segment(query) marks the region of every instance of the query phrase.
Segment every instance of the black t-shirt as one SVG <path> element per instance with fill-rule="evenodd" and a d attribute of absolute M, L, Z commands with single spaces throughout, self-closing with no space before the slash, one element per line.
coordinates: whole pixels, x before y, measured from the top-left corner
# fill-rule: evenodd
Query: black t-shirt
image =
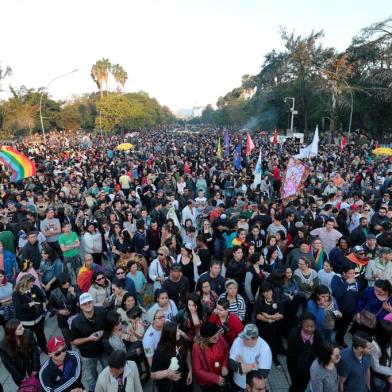
<path fill-rule="evenodd" d="M 72 321 L 70 333 L 71 333 L 71 339 L 74 340 L 80 338 L 85 338 L 89 336 L 93 333 L 99 331 L 103 331 L 105 323 L 105 315 L 106 313 L 104 309 L 100 307 L 94 307 L 94 315 L 92 319 L 88 319 L 84 316 L 82 312 Z M 101 340 L 89 342 L 78 346 L 78 348 L 82 357 L 91 358 L 98 357 L 103 354 L 104 350 L 102 339 Z"/>
<path fill-rule="evenodd" d="M 189 291 L 189 281 L 187 277 L 182 276 L 178 282 L 175 282 L 170 279 L 165 280 L 163 284 L 163 288 L 167 290 L 169 298 L 173 300 L 178 308 L 179 309 L 183 309 L 186 305 L 186 296 Z"/>
<path fill-rule="evenodd" d="M 283 314 L 283 311 L 282 306 L 280 301 L 276 301 L 274 300 L 271 304 L 267 303 L 264 299 L 260 298 L 259 298 L 256 303 L 256 309 L 255 307 L 256 314 L 258 314 L 265 313 L 269 315 L 273 315 L 277 313 Z"/>

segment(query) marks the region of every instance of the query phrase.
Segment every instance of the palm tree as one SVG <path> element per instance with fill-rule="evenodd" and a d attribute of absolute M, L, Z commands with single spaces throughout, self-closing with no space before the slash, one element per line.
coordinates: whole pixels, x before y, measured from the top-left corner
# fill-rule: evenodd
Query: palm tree
<path fill-rule="evenodd" d="M 92 67 L 91 72 L 91 76 L 99 89 L 101 97 L 103 96 L 103 86 L 105 83 L 106 89 L 107 94 L 108 92 L 108 88 L 107 83 L 109 74 L 109 70 L 111 65 L 109 60 L 104 58 L 101 58 L 103 59 L 97 61 Z"/>
<path fill-rule="evenodd" d="M 118 64 L 115 64 L 111 66 L 110 70 L 117 83 L 117 91 L 120 92 L 122 91 L 126 82 L 128 77 L 126 72 L 123 67 Z"/>

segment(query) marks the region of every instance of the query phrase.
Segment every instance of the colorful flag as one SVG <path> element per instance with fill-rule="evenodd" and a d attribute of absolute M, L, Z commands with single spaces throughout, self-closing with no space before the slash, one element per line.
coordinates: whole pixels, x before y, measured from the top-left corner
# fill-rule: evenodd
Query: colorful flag
<path fill-rule="evenodd" d="M 254 143 L 253 142 L 249 133 L 247 134 L 246 147 L 246 156 L 248 157 L 250 156 L 252 151 L 255 147 Z"/>
<path fill-rule="evenodd" d="M 288 163 L 286 172 L 283 181 L 281 191 L 281 196 L 282 200 L 286 201 L 291 198 L 295 197 L 302 186 L 309 173 L 309 168 L 304 164 L 300 161 L 296 160 L 292 157 L 291 157 Z"/>
<path fill-rule="evenodd" d="M 221 159 L 222 155 L 222 151 L 221 146 L 220 139 L 219 137 L 218 144 L 217 153 L 218 159 Z"/>
<path fill-rule="evenodd" d="M 273 144 L 276 145 L 278 144 L 278 133 L 277 128 L 275 128 L 273 138 Z"/>
<path fill-rule="evenodd" d="M 12 181 L 18 181 L 24 178 L 30 177 L 36 175 L 36 166 L 34 162 L 29 159 L 23 154 L 12 147 L 8 146 L 2 146 L 0 153 L 0 161 L 3 165 L 7 167 L 13 172 L 11 177 Z"/>
<path fill-rule="evenodd" d="M 225 156 L 229 156 L 230 154 L 230 143 L 228 129 L 225 130 L 224 138 L 224 142 Z"/>
<path fill-rule="evenodd" d="M 261 183 L 262 171 L 262 167 L 261 152 L 261 148 L 260 151 L 258 159 L 254 172 L 254 180 L 252 185 L 252 189 L 256 189 L 257 186 Z"/>
<path fill-rule="evenodd" d="M 241 143 L 239 143 L 236 147 L 234 153 L 233 163 L 235 167 L 237 170 L 241 170 L 242 169 L 241 162 Z"/>

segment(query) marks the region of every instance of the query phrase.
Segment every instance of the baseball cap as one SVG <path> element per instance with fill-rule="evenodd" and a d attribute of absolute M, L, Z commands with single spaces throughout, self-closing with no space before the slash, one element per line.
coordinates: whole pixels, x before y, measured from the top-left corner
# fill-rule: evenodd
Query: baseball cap
<path fill-rule="evenodd" d="M 60 336 L 52 336 L 49 340 L 47 344 L 47 348 L 49 353 L 55 352 L 58 351 L 59 348 L 65 346 L 65 342 L 63 338 Z"/>
<path fill-rule="evenodd" d="M 258 330 L 256 325 L 252 324 L 247 324 L 239 335 L 242 339 L 247 340 L 254 339 L 258 337 L 259 335 Z"/>
<path fill-rule="evenodd" d="M 172 264 L 172 265 L 170 269 L 173 271 L 182 271 L 182 265 L 179 263 L 176 263 Z"/>
<path fill-rule="evenodd" d="M 362 253 L 364 252 L 364 248 L 361 246 L 357 246 L 359 245 L 353 247 L 353 252 L 356 253 Z"/>
<path fill-rule="evenodd" d="M 79 300 L 79 304 L 82 305 L 88 302 L 92 302 L 93 300 L 93 298 L 90 293 L 84 293 L 80 295 Z"/>

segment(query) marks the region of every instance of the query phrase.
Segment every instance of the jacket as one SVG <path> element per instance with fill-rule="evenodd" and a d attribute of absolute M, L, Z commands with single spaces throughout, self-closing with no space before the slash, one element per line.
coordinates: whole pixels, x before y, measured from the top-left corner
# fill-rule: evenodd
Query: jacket
<path fill-rule="evenodd" d="M 65 295 L 60 287 L 53 290 L 50 295 L 47 307 L 50 312 L 66 309 L 70 311 L 70 315 L 68 316 L 64 316 L 57 313 L 57 319 L 59 328 L 68 328 L 67 320 L 70 316 L 74 315 L 78 312 L 77 302 L 80 291 L 78 287 L 74 285 L 75 292 L 75 296 L 68 291 Z"/>
<path fill-rule="evenodd" d="M 21 294 L 19 291 L 14 291 L 12 298 L 15 309 L 16 314 L 16 318 L 20 320 L 24 326 L 31 326 L 36 324 L 42 319 L 44 312 L 43 304 L 47 301 L 43 293 L 35 284 L 32 288 L 30 293 Z M 35 305 L 31 307 L 28 304 L 33 301 L 42 303 L 40 305 Z"/>
<path fill-rule="evenodd" d="M 10 354 L 10 350 L 5 341 L 6 340 L 2 340 L 0 344 L 0 357 L 5 367 L 11 375 L 11 376 L 14 381 L 19 386 L 28 373 L 29 376 L 33 371 L 38 371 L 40 368 L 40 359 L 39 352 L 36 341 L 31 331 L 26 328 L 22 337 L 27 340 L 29 348 L 28 353 L 25 355 L 18 351 L 15 359 L 12 358 Z"/>
<path fill-rule="evenodd" d="M 192 362 L 194 375 L 195 375 L 197 384 L 204 386 L 214 386 L 218 384 L 222 367 L 228 367 L 229 348 L 225 340 L 222 336 L 219 336 L 219 340 L 211 346 L 206 346 L 203 350 L 197 342 L 193 344 L 192 357 Z M 216 363 L 219 363 L 219 368 L 215 367 Z"/>
<path fill-rule="evenodd" d="M 349 285 L 342 277 L 336 275 L 332 278 L 331 285 L 332 295 L 336 300 L 340 310 L 345 316 L 351 316 L 355 314 L 355 312 L 361 289 L 362 289 L 360 281 L 357 278 L 354 283 Z"/>
<path fill-rule="evenodd" d="M 317 357 L 317 353 L 321 347 L 322 343 L 322 339 L 318 331 L 315 329 L 313 340 L 313 344 L 305 343 L 301 336 L 301 326 L 298 326 L 291 330 L 288 337 L 287 354 L 287 366 L 290 374 L 296 374 L 297 378 L 301 374 L 309 375 L 309 370 L 311 365 L 316 358 Z"/>
<path fill-rule="evenodd" d="M 50 357 L 43 365 L 39 373 L 39 381 L 44 392 L 67 392 L 77 388 L 85 389 L 81 381 L 82 375 L 82 369 L 81 360 L 78 353 L 73 351 L 67 351 L 64 361 L 64 368 L 67 374 L 56 366 Z"/>
<path fill-rule="evenodd" d="M 365 278 L 368 282 L 369 286 L 374 286 L 374 282 L 378 279 L 382 278 L 391 281 L 392 279 L 392 263 L 388 260 L 384 265 L 378 257 L 374 259 L 370 260 L 366 268 Z M 379 277 L 376 276 L 379 275 Z"/>
<path fill-rule="evenodd" d="M 143 392 L 140 380 L 139 375 L 138 369 L 134 361 L 127 361 L 123 373 L 123 385 L 125 385 L 124 392 Z M 118 392 L 118 383 L 116 379 L 112 376 L 108 366 L 99 374 L 95 389 L 95 392 Z"/>
<path fill-rule="evenodd" d="M 349 243 L 350 247 L 355 247 L 353 246 L 361 245 L 366 241 L 366 237 L 367 235 L 363 228 L 360 226 L 356 227 L 351 233 L 349 240 Z M 370 230 L 366 229 L 368 233 L 368 231 Z"/>
<path fill-rule="evenodd" d="M 95 306 L 103 306 L 105 300 L 109 301 L 110 298 L 112 293 L 111 290 L 111 285 L 110 281 L 106 278 L 106 286 L 104 287 L 98 285 L 94 283 L 91 285 L 88 291 L 91 295 L 93 297 Z"/>
<path fill-rule="evenodd" d="M 16 274 L 14 277 L 14 269 L 17 273 L 18 269 L 15 254 L 12 253 L 4 249 L 3 252 L 3 258 L 5 274 L 7 278 L 8 281 L 14 282 L 16 277 Z"/>

